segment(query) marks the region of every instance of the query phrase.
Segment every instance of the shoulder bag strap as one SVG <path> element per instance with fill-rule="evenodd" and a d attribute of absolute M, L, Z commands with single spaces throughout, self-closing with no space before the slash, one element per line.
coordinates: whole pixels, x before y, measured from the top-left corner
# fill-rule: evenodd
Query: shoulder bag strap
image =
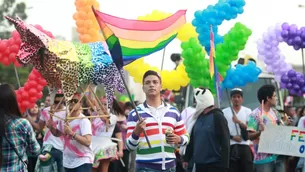
<path fill-rule="evenodd" d="M 23 160 L 19 154 L 16 148 L 7 138 L 5 134 L 4 135 L 4 136 L 6 140 L 13 149 L 17 155 L 19 159 L 24 165 L 27 170 L 27 163 L 24 161 Z"/>

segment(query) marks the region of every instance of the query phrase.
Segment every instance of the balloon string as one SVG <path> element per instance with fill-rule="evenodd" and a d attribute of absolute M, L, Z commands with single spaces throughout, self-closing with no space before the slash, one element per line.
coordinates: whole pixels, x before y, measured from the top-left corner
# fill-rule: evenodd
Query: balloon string
<path fill-rule="evenodd" d="M 18 73 L 17 69 L 15 65 L 13 65 L 14 67 L 14 69 L 17 81 L 18 84 L 18 88 L 22 87 L 21 86 Z"/>

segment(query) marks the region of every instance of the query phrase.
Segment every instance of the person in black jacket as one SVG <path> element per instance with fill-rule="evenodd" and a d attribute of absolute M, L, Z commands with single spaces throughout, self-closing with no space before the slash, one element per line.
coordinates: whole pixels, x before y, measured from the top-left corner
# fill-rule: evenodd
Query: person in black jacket
<path fill-rule="evenodd" d="M 184 162 L 188 162 L 192 157 L 195 165 L 196 172 L 226 172 L 229 167 L 230 138 L 227 122 L 221 110 L 215 107 L 213 95 L 209 89 L 199 88 L 194 89 L 194 95 L 197 103 L 196 108 L 196 112 L 193 116 L 193 125 L 190 138 L 190 142 L 186 149 L 186 152 L 184 158 Z"/>

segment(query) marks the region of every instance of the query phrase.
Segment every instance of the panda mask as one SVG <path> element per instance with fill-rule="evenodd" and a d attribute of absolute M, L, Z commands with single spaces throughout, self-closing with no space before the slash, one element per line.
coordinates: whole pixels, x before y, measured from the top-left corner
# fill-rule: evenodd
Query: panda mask
<path fill-rule="evenodd" d="M 194 96 L 197 103 L 196 106 L 196 113 L 194 114 L 194 118 L 197 118 L 205 109 L 214 105 L 214 99 L 213 95 L 209 89 L 203 88 L 195 88 L 194 91 Z"/>

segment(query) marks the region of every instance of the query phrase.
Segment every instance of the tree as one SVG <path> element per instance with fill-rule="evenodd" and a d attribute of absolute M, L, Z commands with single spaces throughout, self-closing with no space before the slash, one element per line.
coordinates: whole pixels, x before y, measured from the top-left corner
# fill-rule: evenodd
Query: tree
<path fill-rule="evenodd" d="M 24 20 L 27 18 L 26 11 L 26 5 L 24 2 L 16 3 L 16 0 L 4 0 L 2 4 L 0 6 L 0 38 L 2 39 L 6 39 L 10 37 L 11 35 L 12 28 L 12 23 L 10 23 L 3 17 L 5 16 L 9 16 L 14 18 L 18 16 L 19 17 L 23 20 Z"/>
<path fill-rule="evenodd" d="M 5 66 L 1 64 L 0 65 L 0 83 L 7 83 L 11 84 L 15 86 L 15 88 L 18 88 L 18 84 L 15 72 L 14 67 L 12 64 L 9 66 Z M 17 70 L 21 86 L 22 87 L 27 80 L 28 78 L 28 76 L 32 69 L 32 67 L 28 66 L 30 67 L 27 67 L 17 68 Z"/>

